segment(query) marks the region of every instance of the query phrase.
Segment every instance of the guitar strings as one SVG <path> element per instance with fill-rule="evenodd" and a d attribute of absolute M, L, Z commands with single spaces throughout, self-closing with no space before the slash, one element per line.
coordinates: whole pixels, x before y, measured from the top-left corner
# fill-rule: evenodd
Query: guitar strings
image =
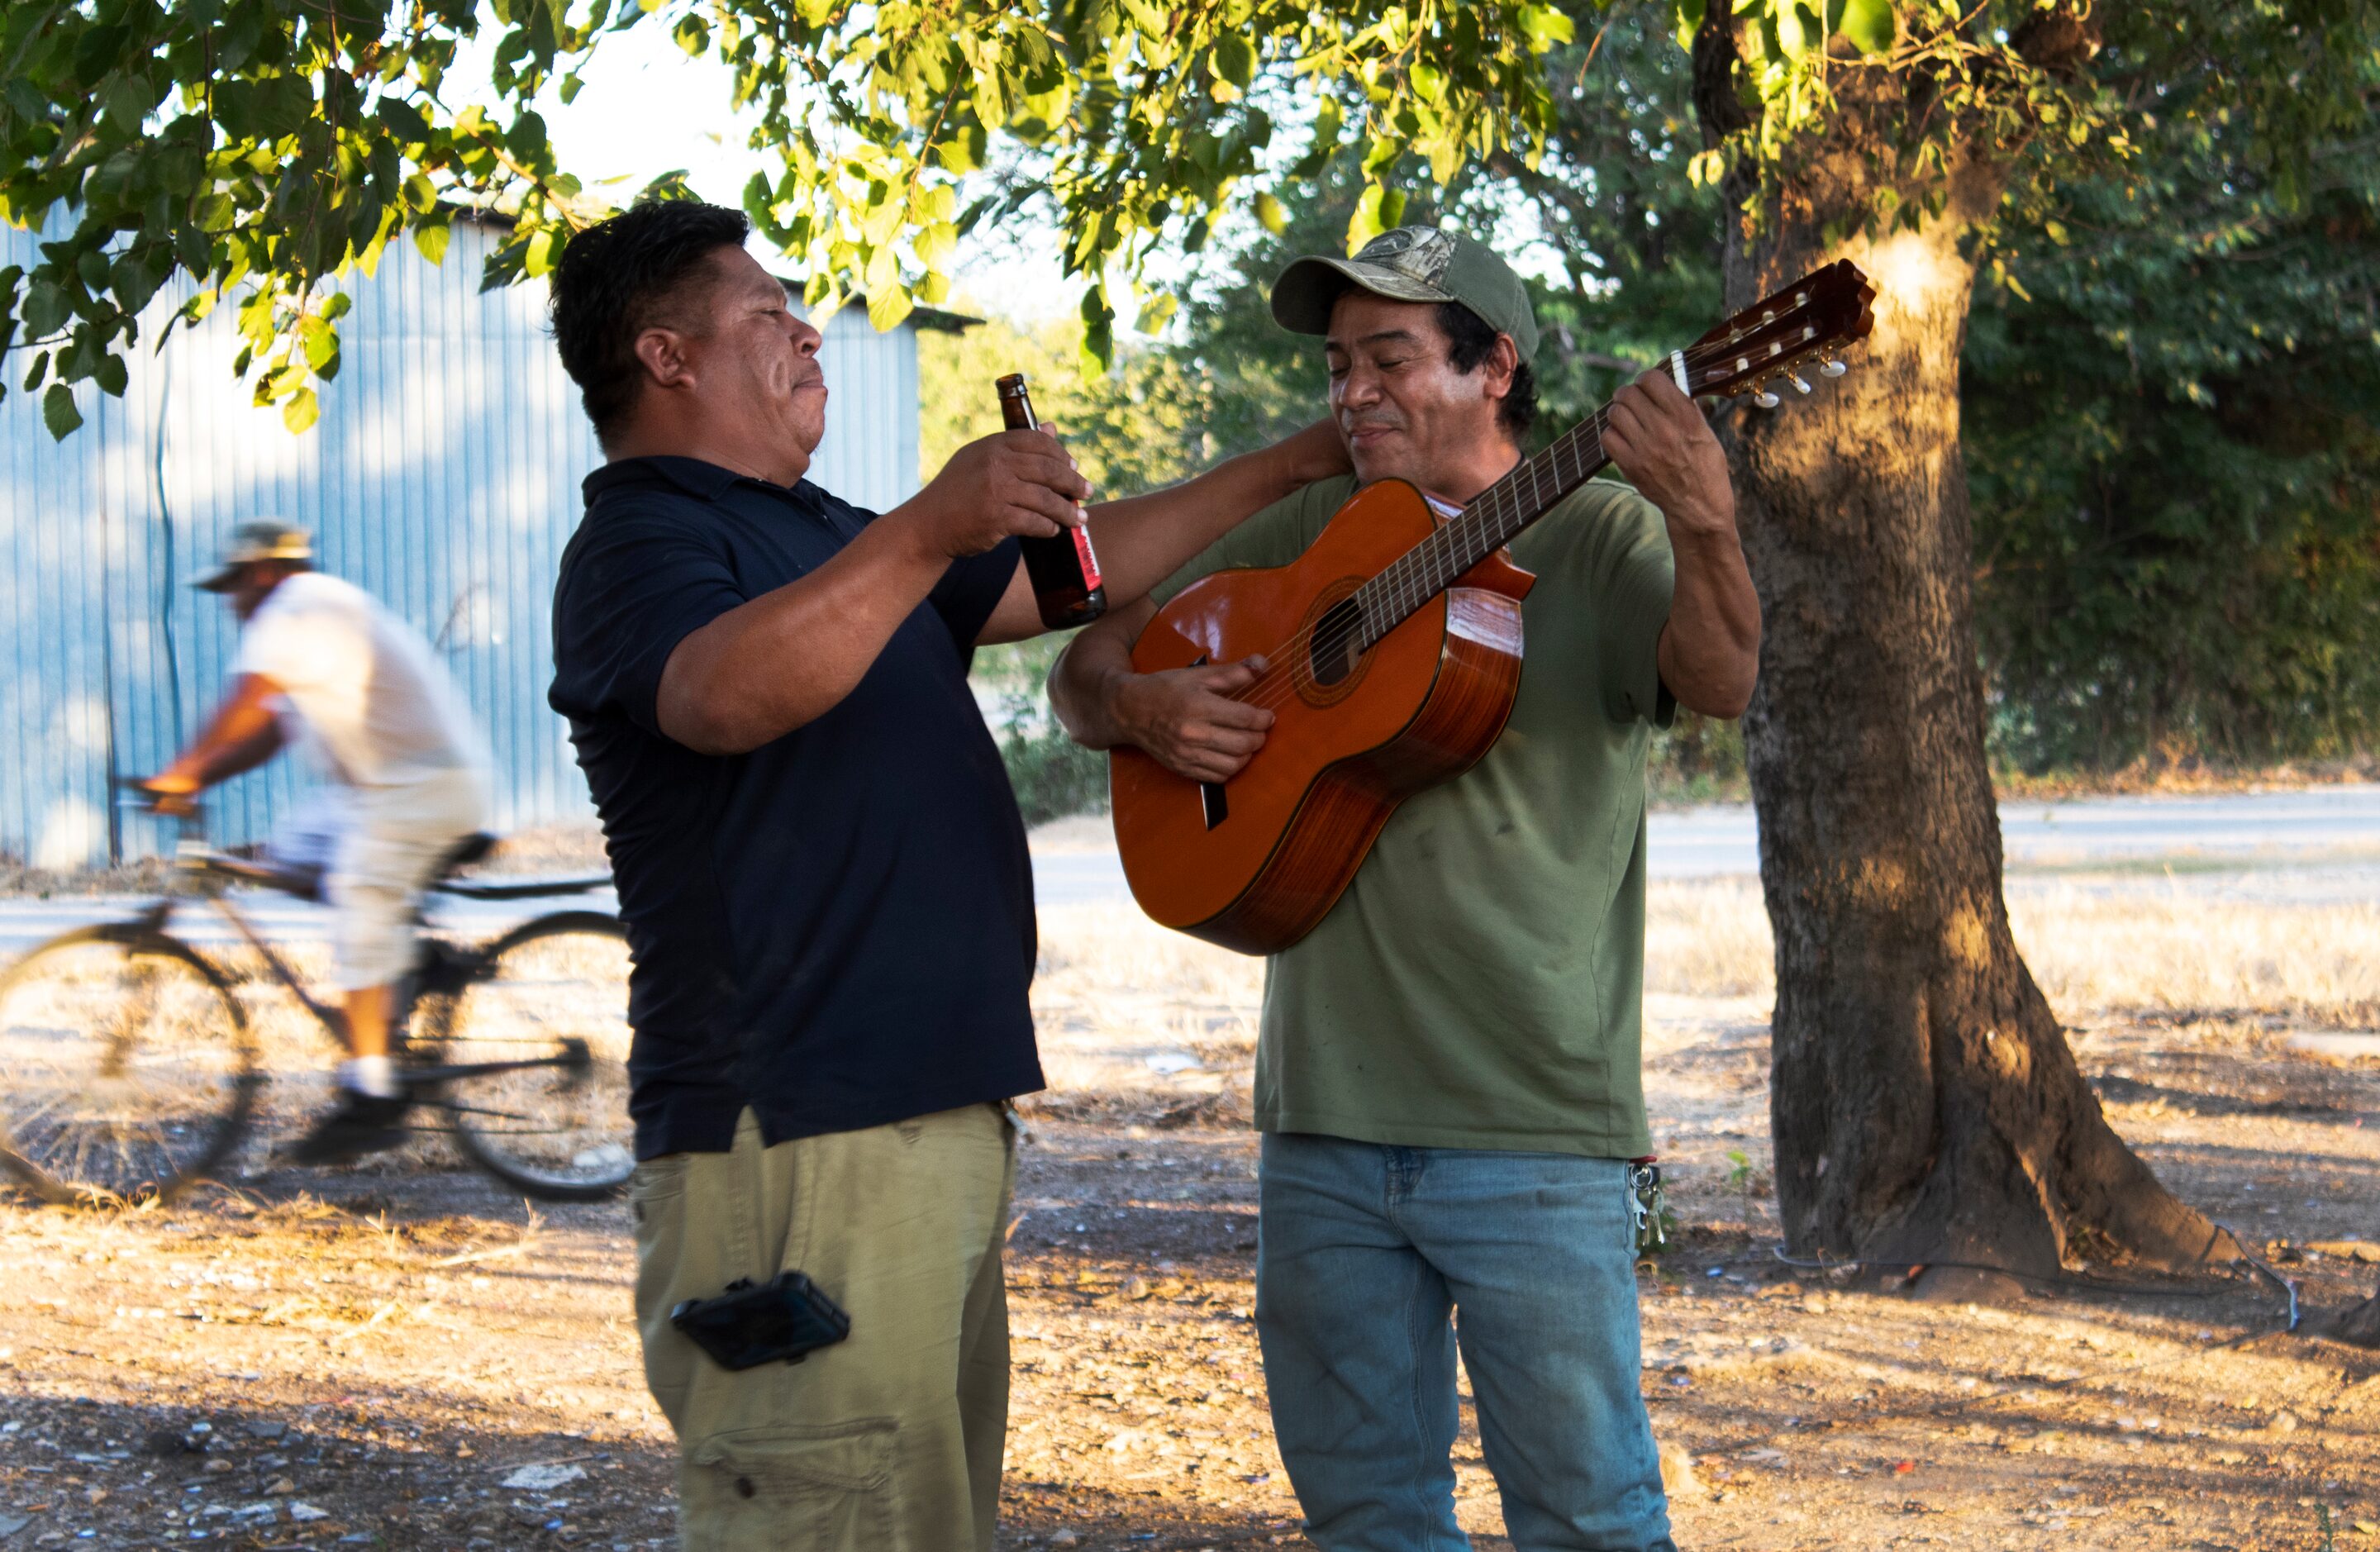
<path fill-rule="evenodd" d="M 1382 637 L 1445 590 L 1477 560 L 1451 567 L 1441 558 L 1450 551 L 1461 553 L 1460 539 L 1485 536 L 1524 504 L 1518 490 L 1524 475 L 1530 479 L 1535 499 L 1542 499 L 1544 483 L 1534 466 L 1543 459 L 1556 494 L 1532 518 L 1572 493 L 1609 461 L 1600 449 L 1609 406 L 1604 406 L 1538 455 L 1523 461 L 1468 507 L 1392 561 L 1349 598 L 1359 599 L 1366 588 L 1386 582 L 1387 591 L 1371 611 L 1359 606 L 1342 617 L 1327 609 L 1276 648 L 1260 654 L 1269 660 L 1266 671 L 1230 698 L 1269 710 L 1315 682 L 1310 664 L 1317 656 L 1338 652 L 1354 634 L 1370 624 L 1379 624 Z M 1580 464 L 1581 471 L 1565 480 L 1559 465 L 1564 455 Z M 1499 547 L 1492 543 L 1482 546 L 1480 559 Z"/>
<path fill-rule="evenodd" d="M 1447 563 L 1443 556 L 1466 548 L 1457 540 L 1485 537 L 1508 520 L 1507 506 L 1518 510 L 1523 504 L 1518 491 L 1522 476 L 1529 477 L 1538 515 L 1571 493 L 1609 461 L 1601 455 L 1601 434 L 1608 424 L 1606 409 L 1601 409 L 1540 454 L 1508 473 L 1463 512 L 1405 552 L 1364 586 L 1388 585 L 1375 610 L 1358 609 L 1336 619 L 1329 610 L 1269 653 L 1267 671 L 1232 698 L 1269 710 L 1316 681 L 1310 667 L 1317 655 L 1338 652 L 1358 630 L 1378 624 L 1381 637 L 1450 587 L 1454 580 L 1499 546 L 1492 542 L 1476 546 L 1480 556 L 1466 562 Z M 1544 459 L 1557 494 L 1547 503 L 1535 464 Z M 1580 465 L 1580 471 L 1565 481 L 1559 466 L 1565 452 Z M 1593 434 L 1593 454 L 1586 454 L 1587 432 Z M 1515 533 L 1524 523 L 1509 525 Z"/>

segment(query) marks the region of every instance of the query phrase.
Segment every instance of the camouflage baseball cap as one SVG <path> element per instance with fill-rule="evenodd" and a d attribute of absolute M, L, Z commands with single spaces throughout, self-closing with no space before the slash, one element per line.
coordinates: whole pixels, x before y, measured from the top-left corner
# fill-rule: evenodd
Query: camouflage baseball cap
<path fill-rule="evenodd" d="M 1294 261 L 1280 274 L 1270 297 L 1275 321 L 1293 333 L 1325 335 L 1335 299 L 1351 285 L 1390 299 L 1424 303 L 1461 303 L 1497 331 L 1512 335 L 1522 362 L 1532 361 L 1540 337 L 1526 290 L 1517 274 L 1490 249 L 1465 236 L 1428 227 L 1403 226 L 1380 234 L 1349 260 L 1311 254 Z"/>

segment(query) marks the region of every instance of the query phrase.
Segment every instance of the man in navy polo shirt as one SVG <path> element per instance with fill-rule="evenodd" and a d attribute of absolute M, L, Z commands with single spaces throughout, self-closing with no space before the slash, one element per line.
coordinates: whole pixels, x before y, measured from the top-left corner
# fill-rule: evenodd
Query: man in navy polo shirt
<path fill-rule="evenodd" d="M 1007 432 L 969 444 L 914 499 L 881 515 L 857 510 L 802 479 L 824 430 L 819 332 L 789 312 L 784 288 L 746 253 L 744 216 L 683 200 L 643 204 L 574 238 L 552 282 L 555 340 L 611 461 L 586 480 L 587 513 L 563 560 L 555 603 L 553 688 L 601 818 L 630 937 L 638 1314 L 650 1388 L 679 1435 L 681 1536 L 699 1548 L 990 1548 L 1005 1423 L 1007 1342 L 1000 1250 L 1014 1163 L 1002 1102 L 1042 1085 L 1026 996 L 1037 948 L 1026 836 L 995 746 L 965 682 L 972 647 L 1041 632 L 1014 539 L 1084 522 L 1087 485 L 1043 431 Z M 1245 515 L 1344 466 L 1337 432 L 1329 423 L 1177 488 L 1091 511 L 1111 599 L 1131 601 Z M 800 1268 L 850 1314 L 850 1338 L 803 1361 L 730 1374 L 698 1352 L 666 1319 L 675 1303 Z"/>

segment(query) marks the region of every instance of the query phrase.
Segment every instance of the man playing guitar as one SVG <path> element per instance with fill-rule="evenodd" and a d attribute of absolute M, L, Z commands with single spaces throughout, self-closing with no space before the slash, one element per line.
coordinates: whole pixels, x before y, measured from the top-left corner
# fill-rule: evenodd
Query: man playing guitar
<path fill-rule="evenodd" d="M 1270 960 L 1257 1070 L 1261 1231 L 1257 1316 L 1279 1443 L 1315 1540 L 1333 1552 L 1463 1547 L 1452 1508 L 1458 1341 L 1511 1536 L 1519 1548 L 1670 1549 L 1665 1501 L 1640 1383 L 1631 1158 L 1651 1153 L 1640 1064 L 1647 745 L 1677 707 L 1733 718 L 1748 704 L 1756 669 L 1759 610 L 1740 546 L 1723 454 L 1697 407 L 1666 371 L 1653 371 L 1615 398 L 1602 444 L 1632 484 L 1589 482 L 1512 542 L 1513 560 L 1538 577 L 1523 608 L 1528 660 L 1505 731 L 1469 771 L 1405 800 L 1321 925 Z M 1293 563 L 1359 486 L 1395 477 L 1457 508 L 1513 468 L 1535 416 L 1537 330 L 1523 283 L 1496 254 L 1463 236 L 1412 226 L 1382 235 L 1351 260 L 1305 257 L 1282 273 L 1270 301 L 1283 327 L 1324 338 L 1331 406 L 1355 473 L 1317 482 L 1249 519 L 1149 594 L 1084 632 L 1052 672 L 1051 699 L 1072 735 L 1095 749 L 1132 745 L 1193 782 L 1227 782 L 1263 746 L 1274 714 L 1234 697 L 1264 670 L 1261 659 L 1135 674 L 1131 648 L 1160 606 L 1208 575 Z"/>

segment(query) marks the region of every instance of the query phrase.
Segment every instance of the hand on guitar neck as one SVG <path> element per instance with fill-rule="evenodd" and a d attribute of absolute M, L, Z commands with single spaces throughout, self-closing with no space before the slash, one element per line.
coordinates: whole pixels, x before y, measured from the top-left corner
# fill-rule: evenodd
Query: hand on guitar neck
<path fill-rule="evenodd" d="M 1658 644 L 1657 658 L 1663 683 L 1682 706 L 1706 715 L 1732 719 L 1749 703 L 1756 672 L 1761 621 L 1758 600 L 1742 552 L 1725 455 L 1699 406 L 1678 388 L 1667 369 L 1657 369 L 1621 389 L 1609 406 L 1601 444 L 1616 467 L 1663 515 L 1676 561 L 1670 616 Z"/>

